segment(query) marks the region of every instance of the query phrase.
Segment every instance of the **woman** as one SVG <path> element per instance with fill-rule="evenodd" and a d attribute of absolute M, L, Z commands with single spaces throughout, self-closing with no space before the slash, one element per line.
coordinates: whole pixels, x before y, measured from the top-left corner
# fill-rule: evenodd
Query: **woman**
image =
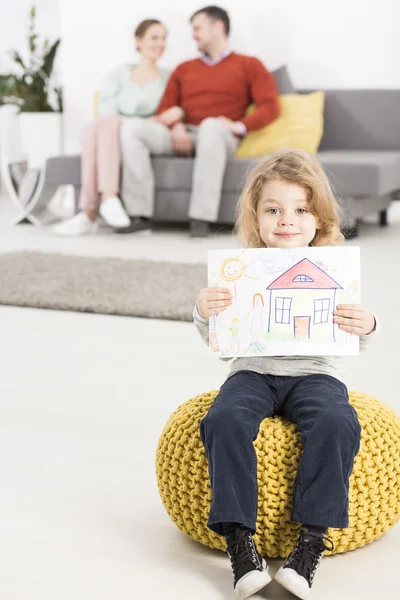
<path fill-rule="evenodd" d="M 155 114 L 169 76 L 169 72 L 157 66 L 157 62 L 161 57 L 165 49 L 166 35 L 166 28 L 157 19 L 148 19 L 140 23 L 135 32 L 136 48 L 141 55 L 139 63 L 135 65 L 125 65 L 118 68 L 109 75 L 101 92 L 98 106 L 100 117 L 86 129 L 83 143 L 80 207 L 82 211 L 70 219 L 55 226 L 54 232 L 64 235 L 80 235 L 93 233 L 98 229 L 98 214 L 112 227 L 124 227 L 129 225 L 130 221 L 118 195 L 120 178 L 121 154 L 119 135 L 121 119 L 132 117 L 150 118 Z M 167 125 L 178 118 L 179 109 L 174 107 L 157 118 Z"/>

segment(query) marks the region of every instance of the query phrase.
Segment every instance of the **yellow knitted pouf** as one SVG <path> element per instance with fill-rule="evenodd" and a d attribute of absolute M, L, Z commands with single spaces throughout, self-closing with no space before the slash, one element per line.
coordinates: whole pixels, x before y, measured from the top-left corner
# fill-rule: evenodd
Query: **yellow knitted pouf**
<path fill-rule="evenodd" d="M 400 418 L 392 409 L 371 396 L 356 392 L 350 392 L 350 402 L 357 412 L 362 429 L 361 448 L 356 458 L 350 481 L 349 508 L 350 525 L 348 529 L 330 529 L 327 534 L 335 544 L 334 553 L 340 553 L 360 547 L 378 538 L 397 523 L 400 517 Z M 224 538 L 214 533 L 206 526 L 211 500 L 211 494 L 206 457 L 199 433 L 199 423 L 212 404 L 218 392 L 212 391 L 193 398 L 183 404 L 172 414 L 163 431 L 159 441 L 156 458 L 157 481 L 162 501 L 170 517 L 179 528 L 192 539 L 212 548 L 226 550 Z M 278 417 L 263 420 L 255 445 L 258 459 L 258 514 L 255 540 L 261 553 L 269 558 L 287 557 L 292 550 L 298 534 L 299 524 L 290 522 L 292 503 L 292 489 L 302 448 L 296 425 Z"/>

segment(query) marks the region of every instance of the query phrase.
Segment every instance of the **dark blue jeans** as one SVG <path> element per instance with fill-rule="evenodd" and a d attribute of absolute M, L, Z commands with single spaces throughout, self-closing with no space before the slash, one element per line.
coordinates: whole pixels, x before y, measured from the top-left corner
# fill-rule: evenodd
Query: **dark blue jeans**
<path fill-rule="evenodd" d="M 346 386 L 337 379 L 324 374 L 298 377 L 264 375 L 249 371 L 241 371 L 230 377 L 223 385 L 214 403 L 200 424 L 200 435 L 206 451 L 212 492 L 212 502 L 207 526 L 220 535 L 223 531 L 222 524 L 228 522 L 242 523 L 255 532 L 258 500 L 257 473 L 257 459 L 253 443 L 257 437 L 262 419 L 280 414 L 296 424 L 300 432 L 303 449 L 294 485 L 292 521 L 313 525 L 337 528 L 348 528 L 348 497 L 349 479 L 353 466 L 354 458 L 359 449 L 361 429 L 356 412 L 350 405 Z"/>

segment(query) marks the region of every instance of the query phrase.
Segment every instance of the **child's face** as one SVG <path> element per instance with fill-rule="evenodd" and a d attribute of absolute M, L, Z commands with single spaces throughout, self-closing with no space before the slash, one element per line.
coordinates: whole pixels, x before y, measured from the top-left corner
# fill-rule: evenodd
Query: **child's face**
<path fill-rule="evenodd" d="M 308 246 L 313 239 L 319 224 L 319 219 L 311 214 L 306 192 L 304 188 L 295 184 L 280 180 L 274 180 L 264 184 L 257 210 L 258 224 L 261 237 L 267 248 L 287 248 Z"/>

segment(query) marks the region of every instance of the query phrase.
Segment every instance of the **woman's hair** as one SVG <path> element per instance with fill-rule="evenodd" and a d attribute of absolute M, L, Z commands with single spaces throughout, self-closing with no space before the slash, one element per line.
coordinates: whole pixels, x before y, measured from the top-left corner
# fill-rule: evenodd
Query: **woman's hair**
<path fill-rule="evenodd" d="M 154 19 L 146 19 L 139 23 L 139 24 L 136 28 L 134 34 L 135 37 L 139 38 L 143 38 L 149 28 L 153 25 L 154 25 L 158 24 L 163 26 L 163 25 L 160 20 Z"/>
<path fill-rule="evenodd" d="M 305 189 L 310 205 L 310 212 L 320 220 L 320 226 L 309 246 L 335 245 L 344 240 L 340 230 L 341 210 L 328 179 L 320 163 L 308 153 L 296 149 L 290 150 L 280 150 L 258 163 L 250 173 L 238 204 L 235 230 L 245 247 L 265 247 L 259 231 L 257 211 L 263 187 L 266 182 L 279 180 L 299 185 Z"/>
<path fill-rule="evenodd" d="M 260 293 L 256 293 L 255 295 L 254 293 L 253 300 L 253 308 L 255 305 L 255 301 L 257 297 L 259 297 L 261 301 L 263 308 L 264 306 L 264 300 L 261 294 Z"/>

